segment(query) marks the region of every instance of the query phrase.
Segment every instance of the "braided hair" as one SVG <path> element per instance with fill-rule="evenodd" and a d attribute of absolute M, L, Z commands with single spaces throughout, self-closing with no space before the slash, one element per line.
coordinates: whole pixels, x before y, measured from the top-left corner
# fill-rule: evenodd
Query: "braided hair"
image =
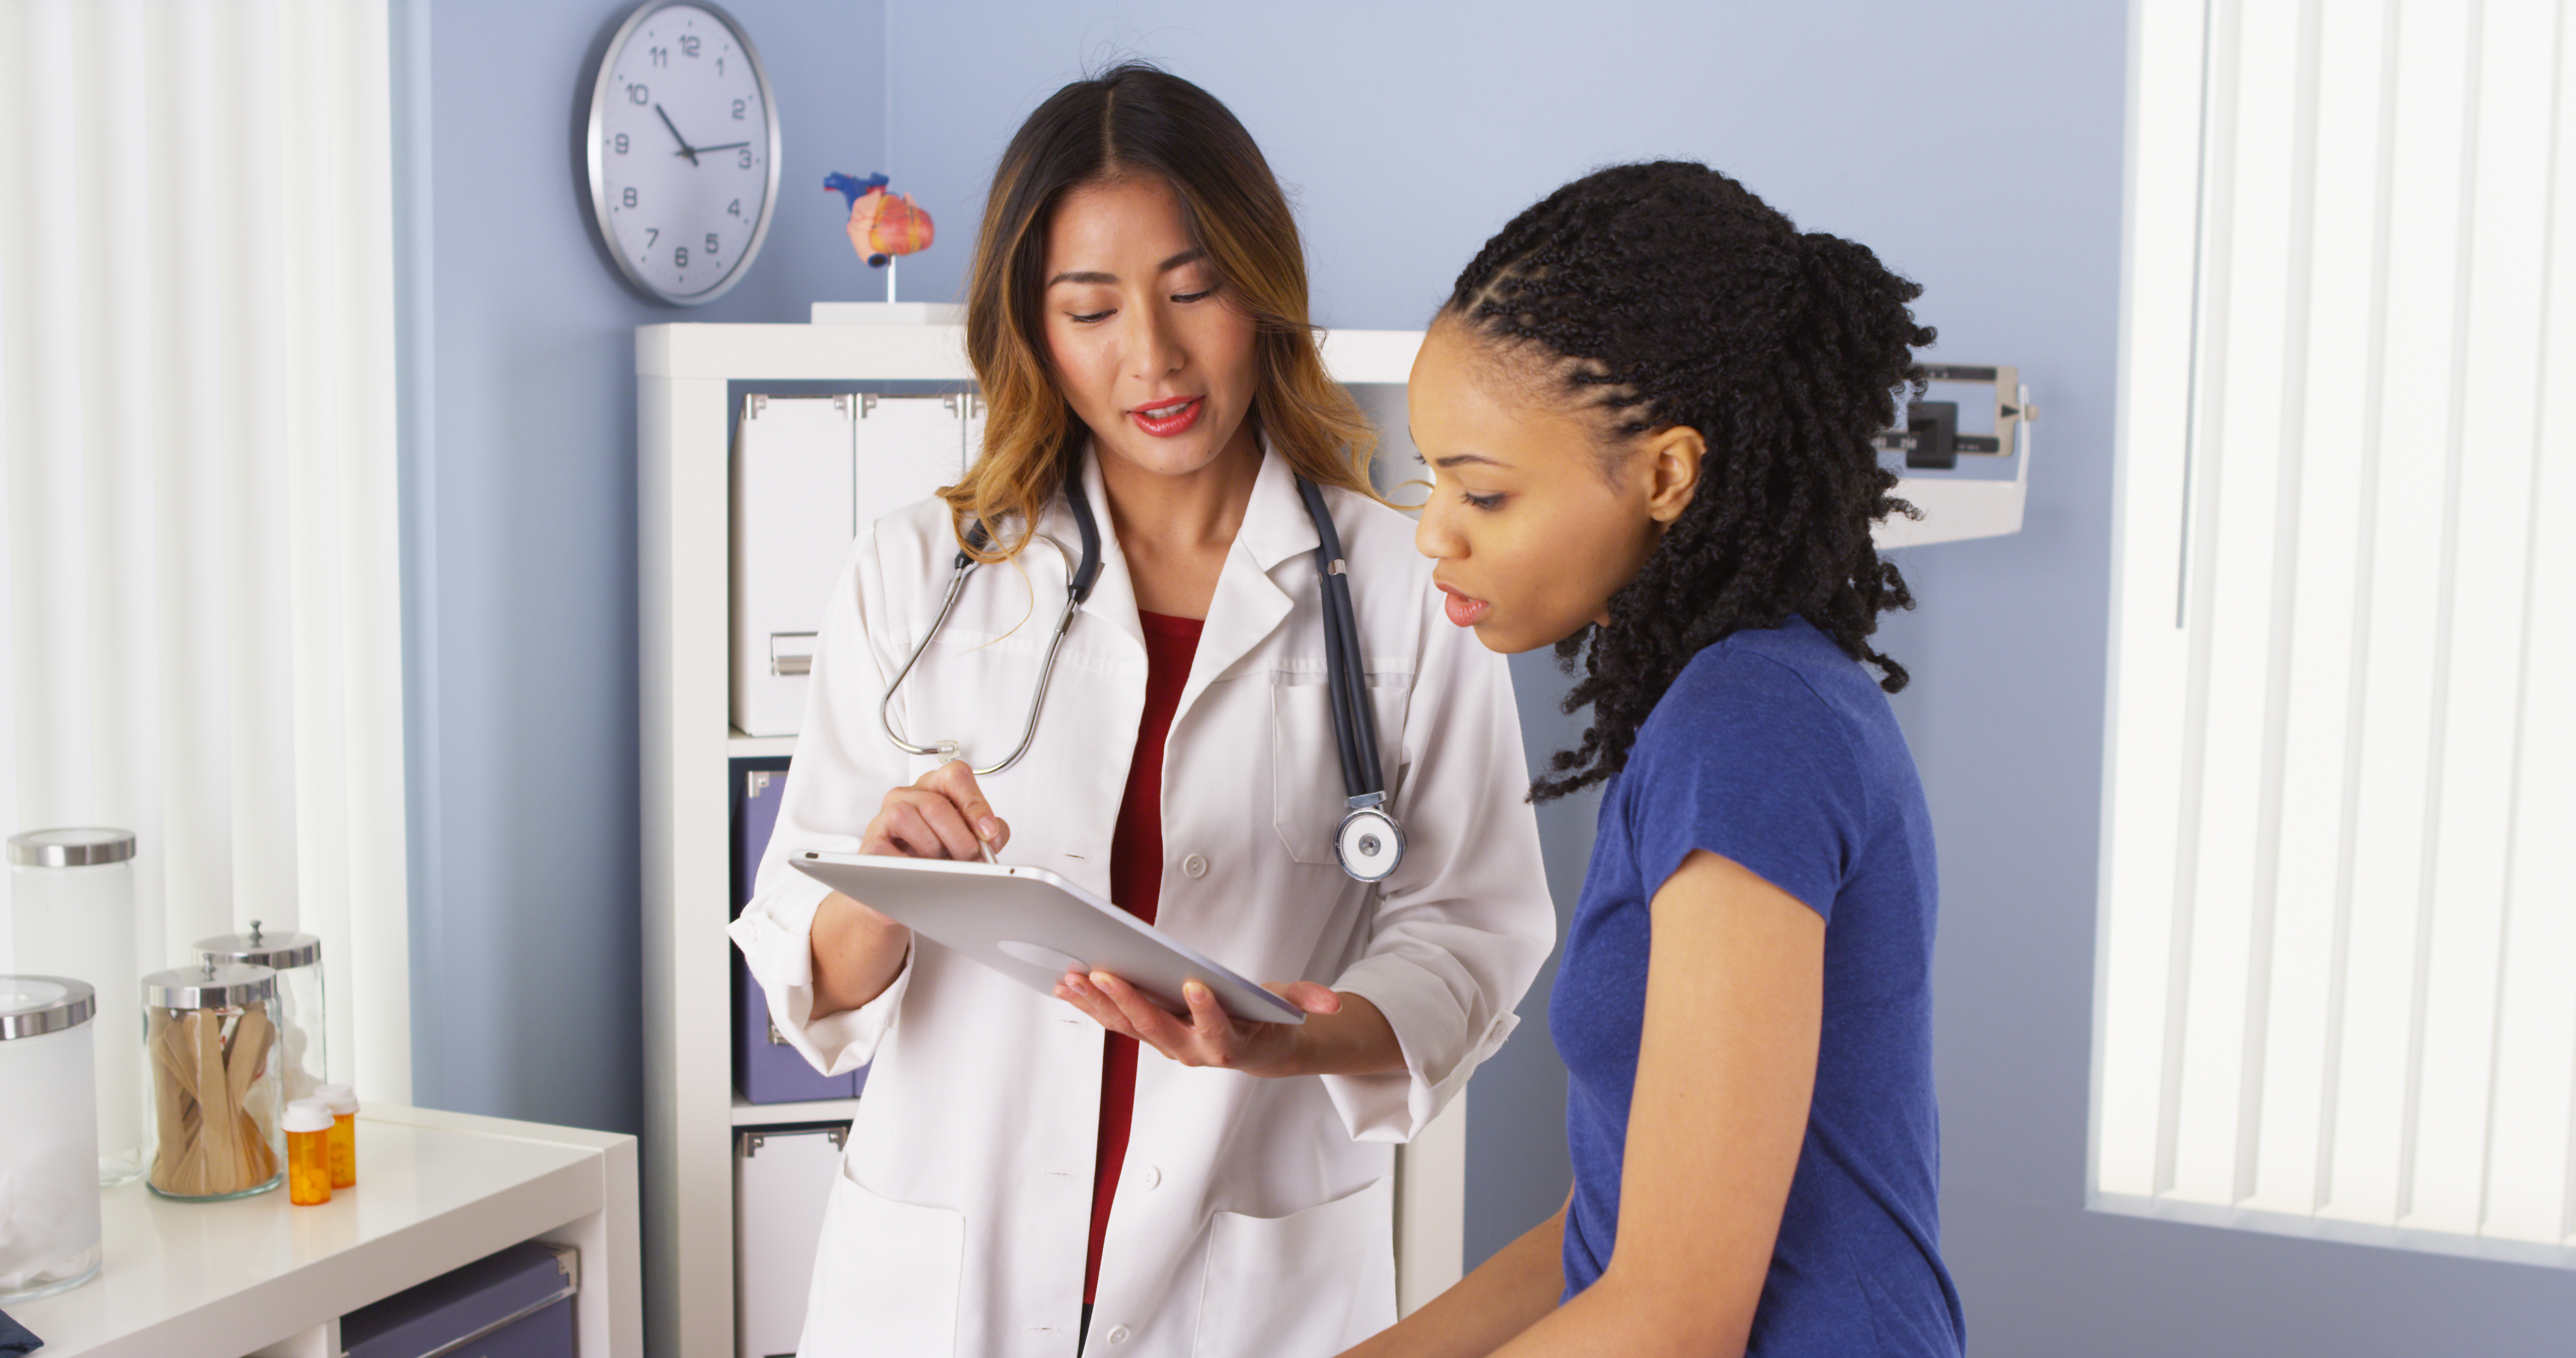
<path fill-rule="evenodd" d="M 1707 448 L 1697 492 L 1634 578 L 1610 597 L 1606 626 L 1589 626 L 1556 644 L 1561 666 L 1585 671 L 1563 703 L 1569 714 L 1589 704 L 1594 716 L 1577 749 L 1557 752 L 1530 795 L 1542 803 L 1606 779 L 1624 767 L 1640 725 L 1697 652 L 1739 630 L 1777 627 L 1798 614 L 1878 673 L 1885 692 L 1902 690 L 1907 670 L 1868 644 L 1881 613 L 1914 604 L 1897 566 L 1877 556 L 1870 527 L 1889 513 L 1920 514 L 1891 493 L 1898 478 L 1879 464 L 1872 434 L 1895 424 L 1895 392 L 1922 384 L 1909 349 L 1935 340 L 1907 308 L 1921 288 L 1887 270 L 1867 247 L 1823 233 L 1804 233 L 1732 178 L 1694 162 L 1610 166 L 1560 188 L 1503 227 L 1461 274 L 1434 323 L 1458 324 L 1565 398 L 1599 413 L 1607 446 L 1678 425 L 1698 430 Z"/>

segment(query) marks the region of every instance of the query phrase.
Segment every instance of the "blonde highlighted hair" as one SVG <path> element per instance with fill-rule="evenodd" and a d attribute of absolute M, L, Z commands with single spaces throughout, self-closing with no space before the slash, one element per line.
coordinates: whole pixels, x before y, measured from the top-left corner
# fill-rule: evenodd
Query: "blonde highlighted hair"
<path fill-rule="evenodd" d="M 1305 478 L 1379 499 L 1368 475 L 1376 435 L 1345 390 L 1328 376 L 1308 314 L 1309 294 L 1301 240 L 1284 194 L 1253 139 L 1222 103 L 1197 86 L 1144 63 L 1131 62 L 1060 89 L 1036 109 L 1009 142 L 991 187 L 969 277 L 965 345 L 988 408 L 983 450 L 960 482 L 941 491 L 956 519 L 960 544 L 984 561 L 1013 556 L 1069 472 L 1086 432 L 1056 383 L 1042 331 L 1045 254 L 1053 213 L 1068 190 L 1147 175 L 1171 187 L 1193 245 L 1205 250 L 1230 299 L 1256 323 L 1256 390 L 1250 414 L 1276 453 Z M 964 542 L 967 521 L 1003 526 L 1014 519 L 1021 529 L 987 528 L 992 545 L 979 551 Z"/>

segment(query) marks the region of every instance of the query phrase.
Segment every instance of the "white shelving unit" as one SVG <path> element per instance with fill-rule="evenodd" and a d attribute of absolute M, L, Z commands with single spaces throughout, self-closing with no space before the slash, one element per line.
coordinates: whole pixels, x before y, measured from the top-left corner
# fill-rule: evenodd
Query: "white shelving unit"
<path fill-rule="evenodd" d="M 728 709 L 728 479 L 730 383 L 835 382 L 859 391 L 875 383 L 970 380 L 961 326 L 940 324 L 668 325 L 638 328 L 640 628 L 646 1112 L 644 1142 L 646 1333 L 655 1358 L 706 1358 L 731 1352 L 734 1332 L 731 1135 L 735 1127 L 847 1119 L 856 1100 L 750 1106 L 730 1086 L 728 759 L 793 754 L 794 740 L 732 735 Z M 1463 1254 L 1464 1099 L 1398 1156 L 1399 1295 L 1408 1310 L 1458 1278 Z M 1399 387 L 1406 381 L 1420 333 L 1354 331 L 1329 334 L 1324 347 L 1329 369 L 1343 383 Z"/>

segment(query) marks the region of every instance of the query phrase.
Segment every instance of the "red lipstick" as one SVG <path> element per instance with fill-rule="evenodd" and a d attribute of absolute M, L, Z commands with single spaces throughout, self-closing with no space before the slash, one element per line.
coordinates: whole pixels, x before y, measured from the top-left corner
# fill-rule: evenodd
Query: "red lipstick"
<path fill-rule="evenodd" d="M 1156 405 L 1133 408 L 1128 413 L 1138 428 L 1151 437 L 1164 438 L 1176 436 L 1187 431 L 1197 423 L 1204 409 L 1205 397 L 1193 397 L 1178 401 L 1168 401 Z"/>

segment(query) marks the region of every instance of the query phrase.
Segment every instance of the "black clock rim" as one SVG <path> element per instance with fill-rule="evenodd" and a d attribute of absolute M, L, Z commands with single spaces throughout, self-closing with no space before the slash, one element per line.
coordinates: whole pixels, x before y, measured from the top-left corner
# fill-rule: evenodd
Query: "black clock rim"
<path fill-rule="evenodd" d="M 592 224 L 608 256 L 627 283 L 653 300 L 679 307 L 703 306 L 727 293 L 745 276 L 764 244 L 774 216 L 781 168 L 781 135 L 777 102 L 763 60 L 741 24 L 714 0 L 643 0 L 619 25 L 607 41 L 592 76 L 584 155 Z M 768 157 L 762 205 L 750 240 L 736 263 L 722 278 L 705 290 L 683 294 L 670 293 L 643 276 L 625 256 L 610 223 L 602 142 L 609 79 L 616 59 L 645 19 L 662 10 L 686 6 L 705 11 L 726 28 L 748 59 L 762 98 Z"/>

